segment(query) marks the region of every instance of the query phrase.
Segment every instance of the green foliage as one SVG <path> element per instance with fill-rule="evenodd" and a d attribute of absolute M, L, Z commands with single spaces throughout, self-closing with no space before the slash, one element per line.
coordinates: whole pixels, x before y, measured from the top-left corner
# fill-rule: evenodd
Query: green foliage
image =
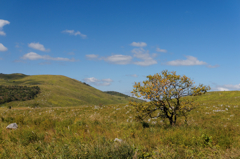
<path fill-rule="evenodd" d="M 185 120 L 187 120 L 187 115 L 192 109 L 196 107 L 194 100 L 184 99 L 186 100 L 181 100 L 182 97 L 189 96 L 198 96 L 206 93 L 211 88 L 204 86 L 201 84 L 197 87 L 193 85 L 193 81 L 189 78 L 185 76 L 176 75 L 176 72 L 169 72 L 166 70 L 162 71 L 162 75 L 156 74 L 153 76 L 150 75 L 146 77 L 149 79 L 143 82 L 143 87 L 140 83 L 135 83 L 134 88 L 135 88 L 132 92 L 135 96 L 139 97 L 143 96 L 146 99 L 150 100 L 150 102 L 140 103 L 133 102 L 129 102 L 135 109 L 137 114 L 136 116 L 138 120 L 143 120 L 147 118 L 167 118 L 171 125 L 175 125 L 178 117 L 183 116 L 185 117 Z"/>
<path fill-rule="evenodd" d="M 205 134 L 202 134 L 201 137 L 204 143 L 204 146 L 208 146 L 212 147 L 212 136 L 209 136 Z"/>
<path fill-rule="evenodd" d="M 8 86 L 0 85 L 0 104 L 3 104 L 7 102 L 16 101 L 23 101 L 33 99 L 39 92 L 40 94 L 40 88 L 37 86 L 30 87 L 24 86 Z M 8 106 L 9 109 L 11 109 L 11 106 Z"/>

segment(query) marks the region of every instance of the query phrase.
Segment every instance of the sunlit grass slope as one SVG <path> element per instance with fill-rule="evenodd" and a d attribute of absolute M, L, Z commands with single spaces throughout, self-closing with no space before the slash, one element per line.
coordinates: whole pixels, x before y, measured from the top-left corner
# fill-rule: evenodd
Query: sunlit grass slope
<path fill-rule="evenodd" d="M 197 100 L 196 101 L 204 105 L 215 105 L 224 103 L 225 104 L 231 104 L 229 105 L 239 104 L 240 100 L 240 91 L 217 91 L 213 92 L 208 92 L 205 94 L 199 97 L 193 97 Z"/>
<path fill-rule="evenodd" d="M 21 74 L 14 74 L 8 75 L 0 74 L 0 85 L 21 85 L 32 86 L 36 85 L 40 87 L 41 92 L 35 99 L 28 101 L 16 101 L 5 104 L 7 106 L 16 106 L 20 107 L 37 106 L 43 107 L 42 106 L 50 107 L 48 106 L 59 107 L 71 106 L 84 105 L 114 104 L 123 103 L 128 103 L 129 100 L 138 100 L 130 97 L 126 98 L 117 96 L 110 95 L 99 90 L 94 88 L 74 79 L 59 75 L 38 75 L 28 76 Z"/>

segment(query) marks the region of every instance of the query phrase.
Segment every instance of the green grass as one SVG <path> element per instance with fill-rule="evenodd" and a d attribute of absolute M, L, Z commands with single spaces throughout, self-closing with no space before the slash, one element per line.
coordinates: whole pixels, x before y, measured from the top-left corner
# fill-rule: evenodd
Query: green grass
<path fill-rule="evenodd" d="M 109 104 L 128 103 L 129 99 L 130 100 L 142 101 L 135 98 L 129 97 L 124 97 L 116 95 L 110 95 L 92 87 L 86 85 L 79 81 L 64 76 L 58 75 L 38 75 L 28 76 L 21 74 L 12 74 L 10 75 L 0 74 L 0 85 L 22 85 L 31 86 L 36 85 L 40 87 L 41 93 L 33 100 L 24 102 L 18 101 L 11 102 L 3 105 L 17 107 L 30 107 L 34 105 L 41 107 L 64 107 L 73 106 L 86 105 L 86 104 L 90 105 Z"/>
<path fill-rule="evenodd" d="M 171 127 L 167 120 L 157 119 L 147 119 L 143 123 L 134 121 L 134 109 L 126 103 L 125 97 L 120 100 L 121 96 L 108 94 L 86 85 L 76 80 L 61 76 L 44 75 L 34 76 L 26 76 L 19 78 L 14 75 L 14 79 L 11 75 L 8 79 L 0 79 L 0 83 L 6 85 L 13 85 L 14 84 L 31 86 L 36 84 L 40 87 L 42 92 L 33 100 L 21 102 L 11 102 L 0 107 L 0 158 L 124 158 L 217 158 L 240 158 L 240 91 L 220 92 L 211 92 L 199 97 L 194 97 L 200 106 L 190 112 L 188 118 L 188 124 L 186 125 L 183 118 L 179 118 L 176 125 Z M 6 130 L 7 125 L 15 122 L 18 124 L 19 128 L 15 130 Z M 122 139 L 121 143 L 114 141 L 115 138 Z M 12 105 L 13 109 L 8 109 L 7 105 Z"/>
<path fill-rule="evenodd" d="M 34 108 L 18 108 L 8 109 L 5 107 L 0 108 L 0 113 L 1 117 L 0 122 L 0 158 L 217 158 L 240 158 L 240 130 L 239 126 L 240 122 L 240 91 L 233 92 L 211 92 L 197 98 L 201 105 L 189 114 L 188 121 L 188 125 L 184 125 L 184 118 L 179 118 L 177 125 L 170 127 L 167 120 L 156 119 L 146 120 L 147 124 L 133 121 L 134 115 L 133 108 L 125 104 L 102 105 L 101 107 L 92 105 L 76 106 L 72 107 Z M 6 126 L 15 121 L 19 127 L 17 130 L 7 130 Z M 115 138 L 123 139 L 123 143 L 114 142 Z"/>

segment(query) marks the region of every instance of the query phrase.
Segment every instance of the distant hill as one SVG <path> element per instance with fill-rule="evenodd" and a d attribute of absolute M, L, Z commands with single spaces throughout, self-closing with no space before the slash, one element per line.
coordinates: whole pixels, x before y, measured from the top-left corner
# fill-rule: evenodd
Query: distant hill
<path fill-rule="evenodd" d="M 132 97 L 128 97 L 121 95 L 111 95 L 107 93 L 101 91 L 87 84 L 74 79 L 69 78 L 65 76 L 59 75 L 28 75 L 20 74 L 14 73 L 16 74 L 0 74 L 0 85 L 10 85 L 33 86 L 39 86 L 41 93 L 37 95 L 37 97 L 31 100 L 27 101 L 14 101 L 3 105 L 11 106 L 15 106 L 22 107 L 27 106 L 31 107 L 31 106 L 56 107 L 76 106 L 83 105 L 97 105 L 101 104 L 105 105 L 110 104 L 120 104 L 122 103 L 127 104 L 131 100 L 139 102 L 142 101 Z"/>
<path fill-rule="evenodd" d="M 24 77 L 29 76 L 24 74 L 19 73 L 7 74 L 0 73 L 0 79 L 11 80 L 19 79 Z"/>
<path fill-rule="evenodd" d="M 113 91 L 104 91 L 105 93 L 116 96 L 126 98 L 131 98 L 131 99 L 133 98 L 129 96 L 119 92 Z M 134 101 L 145 102 L 144 100 L 138 99 L 134 98 L 136 99 L 133 99 Z"/>

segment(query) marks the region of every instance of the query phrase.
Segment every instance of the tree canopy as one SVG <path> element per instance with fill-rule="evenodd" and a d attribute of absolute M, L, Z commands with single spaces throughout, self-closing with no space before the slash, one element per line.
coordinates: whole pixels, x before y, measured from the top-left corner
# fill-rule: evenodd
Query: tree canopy
<path fill-rule="evenodd" d="M 183 97 L 190 96 L 198 96 L 206 93 L 211 88 L 208 86 L 204 86 L 202 83 L 198 86 L 194 86 L 194 81 L 184 75 L 182 76 L 176 74 L 176 72 L 170 72 L 165 70 L 160 74 L 156 74 L 152 76 L 152 75 L 147 76 L 148 80 L 142 82 L 142 86 L 140 82 L 135 83 L 133 91 L 131 93 L 135 96 L 150 100 L 151 101 L 143 103 L 129 102 L 135 109 L 137 113 L 136 118 L 140 120 L 143 120 L 147 118 L 165 118 L 169 119 L 170 125 L 176 124 L 177 117 L 181 116 L 185 116 L 186 121 L 187 119 L 187 113 L 197 106 L 193 99 L 179 100 Z"/>

